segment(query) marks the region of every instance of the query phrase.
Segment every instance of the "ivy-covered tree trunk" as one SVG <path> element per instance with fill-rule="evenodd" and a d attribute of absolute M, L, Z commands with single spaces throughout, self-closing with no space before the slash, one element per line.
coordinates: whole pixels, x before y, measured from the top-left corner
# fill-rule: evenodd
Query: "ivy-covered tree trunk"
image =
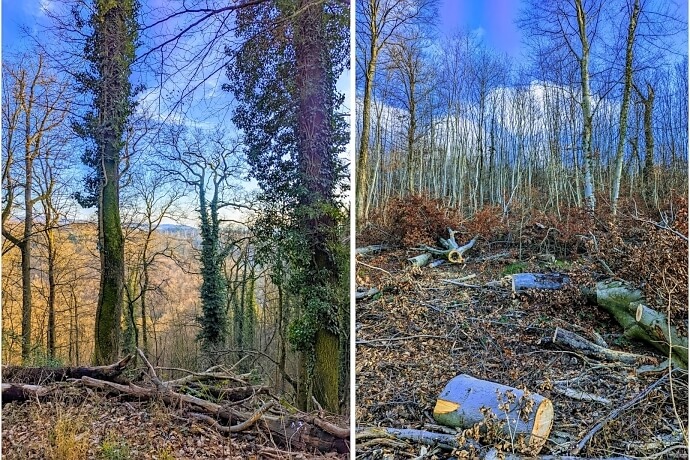
<path fill-rule="evenodd" d="M 312 273 L 315 284 L 304 290 L 305 296 L 304 303 L 310 310 L 308 314 L 316 315 L 318 328 L 314 339 L 313 374 L 313 386 L 314 396 L 327 410 L 335 412 L 339 410 L 338 398 L 339 390 L 340 356 L 337 314 L 337 304 L 329 304 L 335 300 L 328 293 L 338 284 L 338 268 L 332 248 L 335 237 L 335 221 L 328 210 L 333 208 L 332 197 L 335 180 L 335 165 L 331 163 L 330 151 L 332 142 L 329 107 L 329 90 L 323 1 L 300 0 L 298 6 L 299 15 L 296 22 L 295 33 L 296 80 L 298 101 L 297 116 L 297 143 L 300 177 L 305 193 L 302 199 L 301 229 L 306 241 L 311 258 L 308 271 Z"/>
<path fill-rule="evenodd" d="M 95 144 L 95 159 L 92 164 L 100 180 L 98 198 L 99 230 L 99 250 L 101 265 L 101 277 L 95 325 L 95 344 L 94 363 L 99 366 L 117 361 L 119 350 L 122 308 L 124 297 L 124 240 L 121 225 L 119 196 L 120 188 L 120 154 L 123 146 L 122 136 L 131 108 L 131 86 L 129 82 L 136 38 L 135 0 L 94 0 L 95 11 L 91 19 L 93 34 L 87 46 L 87 56 L 93 65 L 94 75 L 87 82 L 87 87 L 94 95 L 95 113 L 91 115 L 89 130 Z"/>
<path fill-rule="evenodd" d="M 202 315 L 199 319 L 202 329 L 199 334 L 207 364 L 217 364 L 219 355 L 215 353 L 224 346 L 226 340 L 228 321 L 226 301 L 227 291 L 227 285 L 222 270 L 222 263 L 225 256 L 221 251 L 219 237 L 218 196 L 218 189 L 216 184 L 211 200 L 207 202 L 205 187 L 205 175 L 202 173 L 199 183 L 199 196 L 202 246 L 200 259 L 202 276 L 201 297 Z"/>

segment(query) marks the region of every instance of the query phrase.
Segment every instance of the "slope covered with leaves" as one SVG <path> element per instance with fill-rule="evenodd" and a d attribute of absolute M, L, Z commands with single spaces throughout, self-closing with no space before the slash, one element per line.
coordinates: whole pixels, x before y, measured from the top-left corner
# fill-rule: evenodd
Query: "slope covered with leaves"
<path fill-rule="evenodd" d="M 576 352 L 547 345 L 557 326 L 593 340 L 598 334 L 611 348 L 647 355 L 654 364 L 665 359 L 643 345 L 629 342 L 622 336 L 623 328 L 607 313 L 587 301 L 581 290 L 604 278 L 621 277 L 644 289 L 649 305 L 670 315 L 678 329 L 686 332 L 687 304 L 687 241 L 670 230 L 685 234 L 688 220 L 684 212 L 674 212 L 665 229 L 649 218 L 622 214 L 614 221 L 598 216 L 590 234 L 587 218 L 578 219 L 574 210 L 558 217 L 534 213 L 513 218 L 502 216 L 499 209 L 487 210 L 465 221 L 439 206 L 440 213 L 421 215 L 424 207 L 410 206 L 407 215 L 368 226 L 357 246 L 385 241 L 395 249 L 358 257 L 357 285 L 380 288 L 381 293 L 357 303 L 356 328 L 357 430 L 374 426 L 418 429 L 456 434 L 457 430 L 436 425 L 432 415 L 436 399 L 449 380 L 461 373 L 538 393 L 552 400 L 555 412 L 553 429 L 542 453 L 568 454 L 594 426 L 663 376 L 665 371 L 637 374 L 635 366 L 593 359 Z M 579 454 L 592 457 L 621 455 L 642 456 L 657 455 L 683 458 L 687 453 L 687 373 L 674 372 L 671 382 L 666 381 L 600 429 Z M 479 243 L 469 252 L 466 264 L 419 268 L 409 266 L 406 259 L 421 253 L 404 244 L 401 235 L 420 235 L 435 224 L 434 219 L 446 221 L 453 217 L 460 245 L 479 234 Z M 357 439 L 357 459 L 444 458 L 467 455 L 398 439 L 362 437 Z M 520 272 L 558 272 L 567 274 L 572 282 L 562 290 L 513 294 L 507 275 Z M 603 402 L 577 400 L 563 394 L 565 386 L 608 400 Z M 478 440 L 510 453 L 512 440 L 500 436 Z M 405 209 L 397 206 L 390 213 L 405 213 Z M 397 222 L 393 230 L 383 222 Z M 446 282 L 467 279 L 459 285 Z"/>

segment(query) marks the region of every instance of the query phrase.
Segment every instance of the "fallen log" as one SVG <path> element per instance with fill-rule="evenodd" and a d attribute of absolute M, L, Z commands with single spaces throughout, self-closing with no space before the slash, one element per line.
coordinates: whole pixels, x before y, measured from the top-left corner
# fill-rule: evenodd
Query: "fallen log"
<path fill-rule="evenodd" d="M 554 414 L 552 402 L 543 396 L 496 383 L 475 378 L 468 375 L 462 374 L 452 379 L 446 386 L 438 398 L 433 414 L 435 420 L 442 425 L 465 428 L 480 426 L 480 432 L 496 428 L 506 436 L 506 441 L 513 443 L 520 452 L 536 455 L 545 444 L 553 423 Z M 524 442 L 518 442 L 521 437 Z"/>
<path fill-rule="evenodd" d="M 680 335 L 675 327 L 669 324 L 665 315 L 652 309 L 645 305 L 643 295 L 641 291 L 624 282 L 608 280 L 597 283 L 595 290 L 584 290 L 583 292 L 600 307 L 611 314 L 624 329 L 624 335 L 627 339 L 642 341 L 658 350 L 670 359 L 677 366 L 684 369 L 688 369 L 688 338 Z"/>
<path fill-rule="evenodd" d="M 17 383 L 2 383 L 2 404 L 18 401 L 25 401 L 31 399 L 35 399 L 47 396 L 51 393 L 51 389 L 46 386 Z"/>
<path fill-rule="evenodd" d="M 423 267 L 427 265 L 432 259 L 432 254 L 428 253 L 426 253 L 413 257 L 407 259 L 410 264 L 417 267 Z"/>
<path fill-rule="evenodd" d="M 68 379 L 79 379 L 86 376 L 101 380 L 116 381 L 120 374 L 125 370 L 133 355 L 129 355 L 116 363 L 104 366 L 84 367 L 40 367 L 2 366 L 2 380 L 6 382 L 23 383 L 37 385 L 43 385 L 50 382 L 65 381 Z"/>
<path fill-rule="evenodd" d="M 546 339 L 542 343 L 552 343 L 556 345 L 578 351 L 588 356 L 599 359 L 619 362 L 627 364 L 634 364 L 649 363 L 653 361 L 652 357 L 609 349 L 596 344 L 573 332 L 557 327 L 553 335 L 550 340 Z"/>
<path fill-rule="evenodd" d="M 356 291 L 355 296 L 356 300 L 361 300 L 369 298 L 374 296 L 380 292 L 381 291 L 377 288 L 371 288 L 365 291 Z"/>
<path fill-rule="evenodd" d="M 545 455 L 531 456 L 527 457 L 509 453 L 501 452 L 494 448 L 492 448 L 483 458 L 483 460 L 633 460 L 633 458 L 624 456 L 602 457 L 583 457 L 567 455 Z"/>
<path fill-rule="evenodd" d="M 570 281 L 568 276 L 560 273 L 519 273 L 511 276 L 512 282 L 512 290 L 515 294 L 530 289 L 540 289 L 555 290 L 560 289 Z"/>
<path fill-rule="evenodd" d="M 133 384 L 125 385 L 84 377 L 80 380 L 84 385 L 105 390 L 116 394 L 133 396 L 142 399 L 159 399 L 171 407 L 192 406 L 193 410 L 204 412 L 205 417 L 195 417 L 208 423 L 208 417 L 212 416 L 220 419 L 227 423 L 226 430 L 220 430 L 229 433 L 238 432 L 249 428 L 256 423 L 264 423 L 271 432 L 273 436 L 283 441 L 286 446 L 302 450 L 317 449 L 322 452 L 331 452 L 336 451 L 340 453 L 349 452 L 349 430 L 346 436 L 340 437 L 323 429 L 324 426 L 331 426 L 326 422 L 319 425 L 306 414 L 302 417 L 289 415 L 275 416 L 263 413 L 276 403 L 269 401 L 270 405 L 250 414 L 244 413 L 226 405 L 221 405 L 190 395 L 178 393 L 164 386 L 149 388 Z"/>
<path fill-rule="evenodd" d="M 671 353 L 672 357 L 678 357 L 681 365 L 682 363 L 687 370 L 688 364 L 688 338 L 680 335 L 675 327 L 669 324 L 666 315 L 656 311 L 643 304 L 638 304 L 635 314 L 635 319 L 653 339 L 653 343 L 662 343 L 665 351 Z"/>
<path fill-rule="evenodd" d="M 368 427 L 357 431 L 356 440 L 358 446 L 362 445 L 364 440 L 371 439 L 382 441 L 388 438 L 393 438 L 405 441 L 410 441 L 420 444 L 438 447 L 447 451 L 457 450 L 472 451 L 475 456 L 470 458 L 481 458 L 485 460 L 610 460 L 633 460 L 629 457 L 620 456 L 610 457 L 598 457 L 590 458 L 566 455 L 534 455 L 525 456 L 500 451 L 495 448 L 482 445 L 471 439 L 465 438 L 461 445 L 459 436 L 422 430 L 410 429 L 402 429 L 378 427 Z"/>
<path fill-rule="evenodd" d="M 463 448 L 473 448 L 479 451 L 482 447 L 477 442 L 470 439 L 466 439 L 464 444 L 461 444 L 457 436 L 449 434 L 439 433 L 429 431 L 412 429 L 403 429 L 380 427 L 368 427 L 358 431 L 356 435 L 356 441 L 359 445 L 361 440 L 375 438 L 394 438 L 426 445 L 436 445 L 443 449 L 448 450 Z"/>
<path fill-rule="evenodd" d="M 355 253 L 356 251 L 356 255 L 367 255 L 373 253 L 381 252 L 381 251 L 389 249 L 389 246 L 382 244 L 378 244 L 380 245 L 373 245 L 362 247 L 356 248 Z"/>

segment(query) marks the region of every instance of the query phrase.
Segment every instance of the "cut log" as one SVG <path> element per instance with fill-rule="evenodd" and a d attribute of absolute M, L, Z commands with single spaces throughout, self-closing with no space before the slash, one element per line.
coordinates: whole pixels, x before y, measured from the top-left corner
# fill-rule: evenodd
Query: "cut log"
<path fill-rule="evenodd" d="M 24 383 L 28 384 L 41 385 L 52 382 L 63 381 L 71 378 L 76 379 L 86 376 L 101 380 L 115 381 L 126 368 L 133 356 L 131 355 L 126 357 L 114 364 L 104 366 L 86 367 L 33 367 L 11 366 L 3 366 L 2 371 L 2 380 L 5 382 Z"/>
<path fill-rule="evenodd" d="M 680 335 L 675 327 L 669 324 L 666 315 L 656 311 L 643 304 L 638 304 L 635 314 L 635 320 L 642 325 L 645 330 L 652 338 L 657 343 L 661 342 L 664 346 L 664 350 L 678 357 L 683 364 L 684 362 L 686 369 L 688 362 L 688 338 Z"/>
<path fill-rule="evenodd" d="M 564 347 L 581 352 L 588 356 L 600 359 L 619 362 L 627 364 L 634 364 L 649 363 L 653 361 L 652 357 L 609 349 L 596 344 L 573 332 L 557 327 L 551 339 L 551 343 Z"/>
<path fill-rule="evenodd" d="M 435 248 L 423 245 L 420 249 L 432 254 L 441 256 L 450 263 L 464 263 L 465 261 L 464 254 L 476 244 L 477 237 L 475 237 L 465 245 L 461 246 L 456 242 L 455 237 L 456 232 L 451 229 L 448 229 L 450 237 L 447 239 L 439 238 L 439 240 L 444 249 Z"/>
<path fill-rule="evenodd" d="M 377 245 L 373 245 L 357 248 L 356 249 L 356 255 L 365 255 L 373 253 L 381 252 L 381 251 L 389 249 L 389 246 L 381 244 Z"/>
<path fill-rule="evenodd" d="M 688 338 L 681 336 L 673 326 L 668 324 L 665 315 L 650 308 L 644 304 L 644 298 L 641 291 L 624 282 L 608 280 L 597 283 L 595 291 L 584 291 L 600 307 L 612 315 L 623 328 L 625 337 L 631 340 L 643 341 L 658 350 L 665 356 L 670 357 L 671 361 L 677 366 L 684 369 L 688 369 Z"/>
<path fill-rule="evenodd" d="M 515 388 L 488 381 L 477 379 L 466 374 L 462 374 L 452 379 L 446 386 L 438 398 L 433 414 L 436 421 L 443 425 L 466 428 L 470 428 L 477 425 L 484 429 L 496 427 L 506 435 L 506 441 L 513 443 L 522 453 L 537 454 L 547 441 L 553 422 L 554 414 L 552 402 L 540 395 L 529 393 Z M 517 442 L 520 437 L 525 442 Z"/>
<path fill-rule="evenodd" d="M 432 259 L 432 254 L 428 253 L 426 253 L 410 258 L 406 259 L 411 263 L 411 265 L 418 267 L 423 267 L 427 265 Z"/>
<path fill-rule="evenodd" d="M 512 280 L 512 290 L 515 294 L 530 289 L 538 289 L 555 290 L 560 289 L 570 281 L 567 275 L 559 273 L 519 273 L 511 276 Z"/>

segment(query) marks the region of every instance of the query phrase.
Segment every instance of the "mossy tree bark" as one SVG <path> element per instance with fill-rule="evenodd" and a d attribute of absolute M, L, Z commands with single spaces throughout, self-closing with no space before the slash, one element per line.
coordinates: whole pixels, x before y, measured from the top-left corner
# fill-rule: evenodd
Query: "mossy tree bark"
<path fill-rule="evenodd" d="M 120 208 L 120 164 L 124 130 L 131 110 L 131 86 L 129 81 L 136 40 L 136 0 L 116 0 L 110 1 L 94 0 L 95 7 L 91 20 L 93 35 L 88 39 L 87 58 L 91 61 L 93 74 L 83 79 L 83 83 L 94 95 L 94 113 L 90 115 L 88 131 L 95 143 L 95 157 L 91 161 L 99 179 L 98 201 L 99 227 L 99 252 L 101 264 L 101 276 L 95 326 L 94 364 L 100 365 L 115 362 L 119 354 L 122 307 L 124 299 L 124 239 L 121 225 Z"/>

